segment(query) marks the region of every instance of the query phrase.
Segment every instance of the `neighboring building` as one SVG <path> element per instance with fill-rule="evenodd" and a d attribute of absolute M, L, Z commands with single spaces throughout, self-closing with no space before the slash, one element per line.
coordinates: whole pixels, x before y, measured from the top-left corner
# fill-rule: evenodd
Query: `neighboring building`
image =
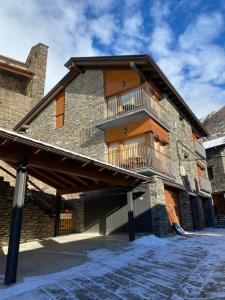
<path fill-rule="evenodd" d="M 218 111 L 211 114 L 204 120 L 204 124 L 209 132 L 209 136 L 205 139 L 203 144 L 206 150 L 207 158 L 208 175 L 212 185 L 212 194 L 216 215 L 217 226 L 225 227 L 225 106 Z"/>
<path fill-rule="evenodd" d="M 48 47 L 42 44 L 38 44 L 32 47 L 25 63 L 0 55 L 0 127 L 12 129 L 27 112 L 43 97 L 44 93 L 45 79 L 47 59 Z"/>
<path fill-rule="evenodd" d="M 172 230 L 168 223 L 178 222 L 186 229 L 200 228 L 214 225 L 214 218 L 211 197 L 211 186 L 207 176 L 205 151 L 198 140 L 207 136 L 207 132 L 199 121 L 153 60 L 147 55 L 135 55 L 131 56 L 94 57 L 84 58 L 71 58 L 65 65 L 69 70 L 66 76 L 41 100 L 36 104 L 13 129 L 32 137 L 81 153 L 108 163 L 153 177 L 155 182 L 136 190 L 135 208 L 136 230 L 143 232 L 151 232 L 158 235 L 165 235 Z M 77 198 L 75 217 L 79 225 L 78 231 L 95 231 L 105 234 L 113 232 L 127 230 L 127 207 L 126 198 L 123 190 L 112 190 L 107 192 L 101 191 L 69 196 Z"/>
<path fill-rule="evenodd" d="M 14 59 L 0 55 L 0 127 L 8 129 L 12 129 L 30 110 L 44 95 L 45 79 L 47 59 L 48 47 L 40 43 L 31 48 L 30 52 L 25 62 L 18 61 Z M 24 211 L 24 221 L 22 237 L 22 241 L 45 237 L 53 234 L 54 220 L 49 217 L 49 212 L 46 211 L 46 207 L 42 208 L 44 199 L 51 199 L 51 195 L 41 196 L 36 193 L 31 196 L 32 191 L 30 189 L 29 195 L 26 199 L 26 203 Z M 7 242 L 10 225 L 10 213 L 12 209 L 15 180 L 13 176 L 15 174 L 15 170 L 0 160 L 0 246 L 8 243 Z"/>

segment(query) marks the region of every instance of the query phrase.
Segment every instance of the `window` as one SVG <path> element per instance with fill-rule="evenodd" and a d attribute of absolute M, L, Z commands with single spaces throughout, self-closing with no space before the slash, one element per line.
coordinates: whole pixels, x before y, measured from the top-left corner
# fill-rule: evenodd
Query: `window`
<path fill-rule="evenodd" d="M 166 153 L 165 149 L 165 145 L 159 140 L 155 137 L 154 140 L 154 149 L 156 150 L 155 152 L 155 156 L 158 158 L 162 157 L 161 156 L 161 154 L 166 154 L 165 151 Z"/>
<path fill-rule="evenodd" d="M 55 114 L 55 124 L 56 128 L 59 128 L 63 126 L 64 124 L 65 105 L 65 94 L 64 92 L 60 94 L 56 97 Z"/>
<path fill-rule="evenodd" d="M 214 167 L 209 167 L 207 168 L 208 174 L 208 176 L 209 180 L 213 180 L 214 179 L 213 168 Z"/>
<path fill-rule="evenodd" d="M 199 177 L 204 177 L 205 179 L 206 175 L 206 169 L 202 166 L 198 164 L 197 165 L 197 172 Z"/>

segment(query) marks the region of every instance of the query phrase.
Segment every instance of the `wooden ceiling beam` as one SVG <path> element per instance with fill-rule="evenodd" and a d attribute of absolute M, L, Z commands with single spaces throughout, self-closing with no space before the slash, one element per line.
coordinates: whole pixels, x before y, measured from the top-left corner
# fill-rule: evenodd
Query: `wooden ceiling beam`
<path fill-rule="evenodd" d="M 64 186 L 57 181 L 56 181 L 52 178 L 51 178 L 44 174 L 44 172 L 40 172 L 35 169 L 28 168 L 28 174 L 43 182 L 52 187 L 56 189 L 61 189 L 66 187 Z"/>
<path fill-rule="evenodd" d="M 97 190 L 110 189 L 116 186 L 113 185 L 105 184 L 91 184 L 87 186 L 85 186 L 74 188 L 60 189 L 57 191 L 61 194 L 70 194 L 84 192 L 95 191 Z"/>

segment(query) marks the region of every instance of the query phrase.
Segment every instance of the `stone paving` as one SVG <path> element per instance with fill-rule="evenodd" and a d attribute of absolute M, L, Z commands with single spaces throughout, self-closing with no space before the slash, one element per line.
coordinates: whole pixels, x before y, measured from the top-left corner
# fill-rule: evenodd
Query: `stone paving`
<path fill-rule="evenodd" d="M 88 299 L 127 299 L 131 300 L 142 299 L 172 299 L 176 300 L 181 299 L 225 299 L 225 255 L 223 255 L 225 248 L 225 230 L 218 230 L 212 229 L 210 235 L 202 235 L 189 238 L 176 237 L 165 239 L 169 242 L 166 245 L 157 247 L 150 247 L 145 251 L 143 248 L 137 256 L 132 250 L 126 248 L 123 253 L 114 254 L 110 260 L 107 256 L 105 260 L 100 259 L 89 263 L 83 268 L 76 268 L 70 271 L 70 276 L 63 275 L 50 283 L 44 284 L 32 290 L 7 299 L 13 300 L 38 299 L 38 300 L 53 299 L 61 300 Z M 130 255 L 130 259 L 124 262 L 124 254 Z M 115 260 L 118 260 L 118 265 L 114 265 Z"/>

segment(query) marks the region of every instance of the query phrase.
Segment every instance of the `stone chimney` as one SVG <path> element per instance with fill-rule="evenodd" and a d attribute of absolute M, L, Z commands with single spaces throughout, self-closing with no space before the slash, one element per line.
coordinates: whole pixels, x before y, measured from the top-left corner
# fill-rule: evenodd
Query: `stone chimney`
<path fill-rule="evenodd" d="M 38 44 L 32 47 L 30 52 L 26 61 L 27 68 L 35 74 L 30 82 L 28 86 L 27 93 L 32 99 L 31 104 L 31 108 L 35 105 L 36 105 L 39 100 L 44 96 L 45 81 L 46 73 L 47 60 L 48 52 L 48 46 L 45 45 L 41 43 L 38 43 Z"/>

